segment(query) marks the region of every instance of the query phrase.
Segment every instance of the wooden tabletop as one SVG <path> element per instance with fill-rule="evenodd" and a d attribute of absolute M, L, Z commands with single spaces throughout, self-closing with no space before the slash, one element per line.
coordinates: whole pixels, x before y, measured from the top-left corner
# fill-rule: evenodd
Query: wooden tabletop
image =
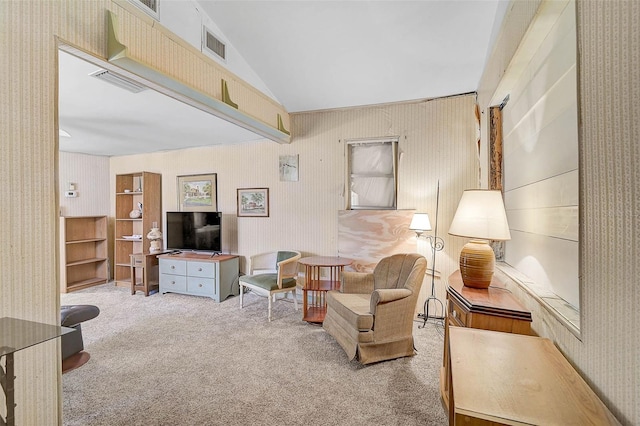
<path fill-rule="evenodd" d="M 564 425 L 603 425 L 620 424 L 549 339 L 531 336 L 459 327 L 450 327 L 449 336 L 452 384 L 455 413 L 474 418 L 509 424 Z"/>
<path fill-rule="evenodd" d="M 459 270 L 449 276 L 448 281 L 449 287 L 448 291 L 462 304 L 471 312 L 498 314 L 503 314 L 510 317 L 525 319 L 531 321 L 531 314 L 505 287 L 504 283 L 494 276 L 490 287 L 486 289 L 478 289 L 464 286 L 461 275 Z"/>
<path fill-rule="evenodd" d="M 299 263 L 308 266 L 319 266 L 323 267 L 340 266 L 345 266 L 349 265 L 353 263 L 353 259 L 345 258 L 341 257 L 325 256 L 315 256 L 309 257 L 302 258 L 298 260 Z"/>

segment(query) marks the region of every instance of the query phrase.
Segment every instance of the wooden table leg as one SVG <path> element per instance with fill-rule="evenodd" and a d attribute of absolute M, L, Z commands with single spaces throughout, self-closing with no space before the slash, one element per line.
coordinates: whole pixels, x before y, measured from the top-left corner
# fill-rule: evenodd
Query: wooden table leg
<path fill-rule="evenodd" d="M 135 286 L 136 286 L 136 282 L 135 271 L 136 269 L 134 265 L 135 264 L 135 260 L 132 256 L 130 266 L 131 290 L 131 295 L 135 295 L 136 291 Z"/>
<path fill-rule="evenodd" d="M 9 426 L 15 426 L 15 407 L 14 384 L 14 362 L 13 353 L 5 354 L 5 366 L 4 371 L 0 365 L 0 383 L 5 394 L 6 408 L 6 417 L 4 421 L 0 415 L 0 423 Z"/>

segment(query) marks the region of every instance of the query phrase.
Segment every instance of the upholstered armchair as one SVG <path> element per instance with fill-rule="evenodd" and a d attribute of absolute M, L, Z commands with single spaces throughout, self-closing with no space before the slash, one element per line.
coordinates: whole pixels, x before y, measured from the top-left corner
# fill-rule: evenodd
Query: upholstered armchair
<path fill-rule="evenodd" d="M 268 321 L 271 321 L 272 302 L 278 293 L 283 293 L 286 298 L 288 293 L 292 293 L 295 309 L 298 309 L 297 304 L 296 291 L 298 267 L 298 260 L 302 255 L 296 251 L 279 251 L 277 252 L 269 252 L 251 256 L 250 261 L 250 269 L 249 274 L 239 277 L 239 291 L 240 307 L 243 308 L 243 294 L 247 288 L 259 295 L 268 297 Z"/>
<path fill-rule="evenodd" d="M 414 311 L 427 266 L 426 259 L 417 253 L 393 255 L 382 259 L 376 266 L 373 273 L 343 272 L 341 289 L 327 292 L 327 311 L 323 326 L 328 333 L 333 336 L 345 351 L 350 360 L 356 358 L 363 364 L 367 364 L 396 358 L 414 355 L 413 328 Z"/>

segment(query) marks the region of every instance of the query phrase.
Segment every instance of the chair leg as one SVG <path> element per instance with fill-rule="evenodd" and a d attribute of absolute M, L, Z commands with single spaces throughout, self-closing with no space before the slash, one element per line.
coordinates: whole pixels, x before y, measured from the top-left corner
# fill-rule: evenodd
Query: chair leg
<path fill-rule="evenodd" d="M 271 295 L 269 295 L 268 300 L 268 322 L 271 322 L 271 316 L 272 304 L 272 300 L 273 296 Z"/>
<path fill-rule="evenodd" d="M 239 283 L 239 294 L 240 308 L 243 308 L 243 287 L 245 287 L 241 284 L 243 283 Z"/>

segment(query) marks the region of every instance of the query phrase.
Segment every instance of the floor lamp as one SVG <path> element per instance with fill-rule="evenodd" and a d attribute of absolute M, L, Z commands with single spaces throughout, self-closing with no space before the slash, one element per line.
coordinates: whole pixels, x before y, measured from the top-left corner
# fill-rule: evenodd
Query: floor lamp
<path fill-rule="evenodd" d="M 431 276 L 431 293 L 424 302 L 423 313 L 418 314 L 418 318 L 423 319 L 423 325 L 418 327 L 423 329 L 429 319 L 444 320 L 444 305 L 435 295 L 435 264 L 436 252 L 444 249 L 444 243 L 443 239 L 437 236 L 438 222 L 439 198 L 439 180 L 438 182 L 436 200 L 436 209 L 434 235 L 421 235 L 426 231 L 432 230 L 429 218 L 428 213 L 415 213 L 410 224 L 410 229 L 415 231 L 418 239 L 422 236 L 429 241 L 432 253 Z M 430 315 L 429 310 L 430 303 L 434 303 L 434 310 L 433 315 Z M 437 315 L 438 305 L 440 308 L 440 315 Z"/>

